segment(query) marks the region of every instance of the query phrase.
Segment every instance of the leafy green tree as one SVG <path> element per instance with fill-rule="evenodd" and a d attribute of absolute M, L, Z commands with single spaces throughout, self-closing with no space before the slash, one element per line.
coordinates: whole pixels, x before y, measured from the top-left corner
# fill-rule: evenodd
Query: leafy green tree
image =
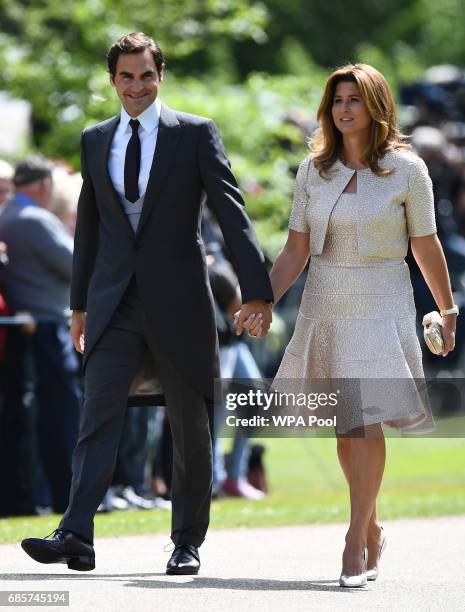
<path fill-rule="evenodd" d="M 249 211 L 256 220 L 260 239 L 271 255 L 281 246 L 289 212 L 295 168 L 306 152 L 304 130 L 314 120 L 325 79 L 331 67 L 350 61 L 366 61 L 384 72 L 395 91 L 400 82 L 420 78 L 422 70 L 433 63 L 465 63 L 465 0 L 393 0 L 389 3 L 355 0 L 350 5 L 344 0 L 187 0 L 133 0 L 130 5 L 122 0 L 2 0 L 0 4 L 0 89 L 31 102 L 33 110 L 33 146 L 51 158 L 63 157 L 79 168 L 79 137 L 83 127 L 117 112 L 119 103 L 109 84 L 105 56 L 110 44 L 125 33 L 142 30 L 153 36 L 167 53 L 167 77 L 162 93 L 163 100 L 174 107 L 216 119 L 245 195 Z"/>
<path fill-rule="evenodd" d="M 126 32 L 143 30 L 152 35 L 168 50 L 169 63 L 175 70 L 193 63 L 198 74 L 204 74 L 226 55 L 224 48 L 228 41 L 263 38 L 267 15 L 262 4 L 240 0 L 188 0 L 181 3 L 176 0 L 161 0 L 151 4 L 143 0 L 132 0 L 129 12 L 127 3 L 120 0 L 2 0 L 0 7 L 0 60 L 3 68 L 0 74 L 0 89 L 31 102 L 33 109 L 34 144 L 49 155 L 60 155 L 76 162 L 80 131 L 87 122 L 108 115 L 110 95 L 105 65 L 105 56 L 110 43 Z"/>
<path fill-rule="evenodd" d="M 465 66 L 465 0 L 442 0 L 438 2 L 431 0 L 418 0 L 423 19 L 422 27 L 418 39 L 417 53 L 428 60 L 429 64 L 451 63 Z"/>
<path fill-rule="evenodd" d="M 258 45 L 253 41 L 247 41 L 237 46 L 238 62 L 244 74 L 253 69 L 288 72 L 287 56 L 282 50 L 290 37 L 300 45 L 318 64 L 331 68 L 357 59 L 357 49 L 361 43 L 370 43 L 388 54 L 397 40 L 405 40 L 414 45 L 418 39 L 419 29 L 425 21 L 418 0 L 392 0 L 388 3 L 369 0 L 355 0 L 349 4 L 344 0 L 285 0 L 263 0 L 269 12 L 268 40 L 264 44 Z"/>
<path fill-rule="evenodd" d="M 290 210 L 295 173 L 300 162 L 307 155 L 306 131 L 315 121 L 316 111 L 320 100 L 326 72 L 315 66 L 303 76 L 254 74 L 241 84 L 225 84 L 220 81 L 201 82 L 197 79 L 168 77 L 160 95 L 170 106 L 213 118 L 220 128 L 232 165 L 233 170 L 239 181 L 246 200 L 248 212 L 254 220 L 260 241 L 269 255 L 274 257 L 282 247 Z"/>

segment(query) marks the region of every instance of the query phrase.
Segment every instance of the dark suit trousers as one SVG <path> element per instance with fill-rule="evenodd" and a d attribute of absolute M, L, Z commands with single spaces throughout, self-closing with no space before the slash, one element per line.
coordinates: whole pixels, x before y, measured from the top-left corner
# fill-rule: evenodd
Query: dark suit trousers
<path fill-rule="evenodd" d="M 144 354 L 148 347 L 153 358 L 164 392 L 173 440 L 172 524 L 171 538 L 175 544 L 187 543 L 199 546 L 203 541 L 209 524 L 212 478 L 212 453 L 207 404 L 203 395 L 179 375 L 172 363 L 161 354 L 156 342 L 152 337 L 134 282 L 131 283 L 114 316 L 87 360 L 85 376 L 85 398 L 78 442 L 73 457 L 73 475 L 69 505 L 60 523 L 60 527 L 70 530 L 93 542 L 93 517 L 112 479 L 124 418 L 130 386 L 142 363 Z"/>

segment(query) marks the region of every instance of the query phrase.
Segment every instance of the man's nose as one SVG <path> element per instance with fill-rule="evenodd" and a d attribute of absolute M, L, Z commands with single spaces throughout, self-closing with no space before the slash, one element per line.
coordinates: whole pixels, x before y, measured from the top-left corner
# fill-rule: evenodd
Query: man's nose
<path fill-rule="evenodd" d="M 132 89 L 135 91 L 141 91 L 143 88 L 143 84 L 141 80 L 137 79 L 135 79 L 132 84 Z"/>

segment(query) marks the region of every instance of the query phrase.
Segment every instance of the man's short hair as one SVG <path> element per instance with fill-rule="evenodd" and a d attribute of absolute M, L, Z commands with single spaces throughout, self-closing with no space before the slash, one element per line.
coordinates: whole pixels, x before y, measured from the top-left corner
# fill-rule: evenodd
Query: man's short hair
<path fill-rule="evenodd" d="M 4 160 L 0 159 L 0 180 L 4 180 L 11 181 L 13 180 L 14 173 L 14 169 L 13 166 Z"/>
<path fill-rule="evenodd" d="M 19 162 L 16 167 L 13 182 L 16 187 L 28 185 L 47 178 L 52 177 L 52 166 L 48 160 L 39 155 L 32 155 Z"/>
<path fill-rule="evenodd" d="M 163 52 L 158 44 L 151 38 L 142 32 L 127 34 L 112 44 L 107 56 L 108 71 L 114 80 L 116 73 L 116 67 L 118 59 L 121 54 L 133 54 L 142 53 L 147 49 L 151 51 L 156 68 L 159 76 L 161 76 L 165 66 L 165 60 Z"/>

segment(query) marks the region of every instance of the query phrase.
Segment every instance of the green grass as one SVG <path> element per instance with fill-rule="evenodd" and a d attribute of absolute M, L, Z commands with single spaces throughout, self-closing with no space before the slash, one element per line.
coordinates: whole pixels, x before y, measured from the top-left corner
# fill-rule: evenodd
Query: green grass
<path fill-rule="evenodd" d="M 211 528 L 220 528 L 285 525 L 347 521 L 349 516 L 348 490 L 337 460 L 335 439 L 303 439 L 271 439 L 263 441 L 267 448 L 265 460 L 269 476 L 270 494 L 265 500 L 254 502 L 228 498 L 215 501 L 212 507 Z M 465 514 L 465 440 L 457 438 L 416 439 L 396 438 L 387 440 L 387 465 L 378 505 L 378 513 L 381 519 L 409 517 L 424 517 L 459 514 Z M 158 510 L 115 512 L 108 515 L 97 515 L 95 522 L 97 537 L 161 532 L 166 534 L 169 542 L 170 513 Z M 0 543 L 16 542 L 27 536 L 44 536 L 56 528 L 60 516 L 52 515 L 43 517 L 20 517 L 0 520 Z"/>

